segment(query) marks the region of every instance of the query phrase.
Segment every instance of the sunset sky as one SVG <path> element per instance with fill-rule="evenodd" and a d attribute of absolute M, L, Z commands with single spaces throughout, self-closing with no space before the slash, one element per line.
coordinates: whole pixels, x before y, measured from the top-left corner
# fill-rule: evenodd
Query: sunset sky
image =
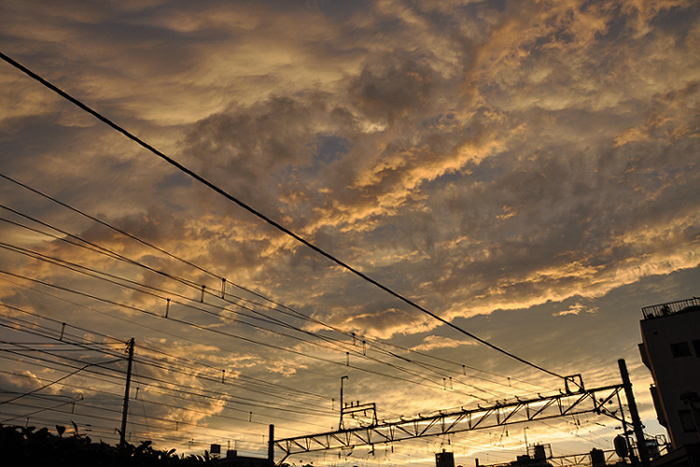
<path fill-rule="evenodd" d="M 640 307 L 700 295 L 700 5 L 694 0 L 554 1 L 385 0 L 189 1 L 159 0 L 78 1 L 3 0 L 0 6 L 0 51 L 28 68 L 247 205 L 388 288 L 472 334 L 558 375 L 581 374 L 588 388 L 621 382 L 616 360 L 626 358 L 648 434 L 661 434 L 649 396 L 650 375 L 638 357 Z M 125 376 L 125 341 L 136 339 L 129 435 L 132 443 L 151 438 L 158 447 L 201 453 L 213 442 L 248 455 L 265 456 L 269 423 L 279 439 L 337 429 L 341 376 L 347 400 L 377 404 L 378 418 L 385 420 L 559 391 L 563 381 L 473 340 L 337 265 L 134 143 L 6 62 L 0 63 L 0 424 L 72 425 L 94 438 L 117 443 Z M 610 448 L 618 426 L 612 419 L 589 416 L 377 447 L 373 456 L 362 450 L 293 457 L 288 462 L 349 465 L 434 465 L 434 452 L 452 450 L 457 464 L 506 462 L 523 453 L 525 440 L 552 444 L 555 456 Z"/>

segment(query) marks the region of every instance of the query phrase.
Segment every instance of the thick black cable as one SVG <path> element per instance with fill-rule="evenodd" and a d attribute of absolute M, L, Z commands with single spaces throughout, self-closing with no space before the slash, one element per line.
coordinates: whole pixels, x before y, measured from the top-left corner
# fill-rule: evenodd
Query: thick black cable
<path fill-rule="evenodd" d="M 565 379 L 565 377 L 539 366 L 479 337 L 444 319 L 408 298 L 386 286 L 315 245 L 232 195 L 197 173 L 178 162 L 80 101 L 0 51 L 0 58 L 94 117 L 142 147 L 227 199 L 287 235 L 291 237 L 331 261 L 412 307 L 424 313 L 443 324 L 465 335 L 490 348 L 524 364 L 557 378 Z"/>

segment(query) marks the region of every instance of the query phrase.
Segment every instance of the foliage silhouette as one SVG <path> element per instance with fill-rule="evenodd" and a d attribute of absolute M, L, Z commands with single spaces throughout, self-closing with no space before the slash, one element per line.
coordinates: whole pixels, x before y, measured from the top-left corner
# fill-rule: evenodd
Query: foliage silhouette
<path fill-rule="evenodd" d="M 56 425 L 57 435 L 52 434 L 46 427 L 35 431 L 35 427 L 4 426 L 0 424 L 0 451 L 2 455 L 3 465 L 11 466 L 102 467 L 132 466 L 136 467 L 165 466 L 180 466 L 184 467 L 214 465 L 213 459 L 206 452 L 204 456 L 177 456 L 174 449 L 166 451 L 152 449 L 151 441 L 144 441 L 138 447 L 127 443 L 120 446 L 112 446 L 103 442 L 93 443 L 89 436 L 82 435 L 75 429 L 73 435 L 64 438 L 66 427 Z"/>

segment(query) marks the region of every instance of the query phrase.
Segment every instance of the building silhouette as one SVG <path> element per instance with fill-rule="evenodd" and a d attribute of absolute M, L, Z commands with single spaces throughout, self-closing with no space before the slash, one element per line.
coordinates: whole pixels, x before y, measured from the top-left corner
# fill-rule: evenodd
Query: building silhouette
<path fill-rule="evenodd" d="M 699 428 L 700 428 L 700 354 L 700 298 L 684 300 L 649 306 L 642 308 L 644 318 L 640 322 L 642 342 L 639 346 L 641 359 L 650 371 L 654 381 L 651 392 L 659 423 L 667 429 L 673 449 L 700 442 Z"/>

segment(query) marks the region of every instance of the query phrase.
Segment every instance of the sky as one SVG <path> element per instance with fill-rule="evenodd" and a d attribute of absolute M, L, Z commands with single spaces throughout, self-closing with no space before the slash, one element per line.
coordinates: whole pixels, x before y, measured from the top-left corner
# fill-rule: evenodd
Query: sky
<path fill-rule="evenodd" d="M 269 424 L 275 424 L 277 439 L 338 429 L 341 380 L 347 400 L 376 403 L 378 419 L 387 420 L 559 391 L 563 375 L 581 374 L 587 388 L 620 383 L 617 359 L 626 359 L 648 434 L 661 434 L 647 390 L 652 379 L 638 356 L 640 307 L 698 296 L 700 273 L 700 4 L 691 0 L 557 1 L 360 0 L 250 1 L 67 1 L 4 0 L 0 6 L 0 50 L 234 198 L 441 319 L 533 365 L 524 364 L 448 326 L 334 263 L 110 128 L 6 62 L 0 62 L 0 359 L 0 423 L 77 426 L 80 433 L 112 443 L 118 441 L 126 369 L 125 342 L 135 338 L 135 359 L 127 434 L 132 443 L 151 438 L 158 447 L 201 453 L 213 442 L 249 455 L 265 455 Z M 610 448 L 618 429 L 613 419 L 585 416 L 376 447 L 373 455 L 362 449 L 291 457 L 288 462 L 322 465 L 434 465 L 434 453 L 449 448 L 460 465 L 506 462 L 525 451 L 525 441 L 551 444 L 556 456 Z"/>

